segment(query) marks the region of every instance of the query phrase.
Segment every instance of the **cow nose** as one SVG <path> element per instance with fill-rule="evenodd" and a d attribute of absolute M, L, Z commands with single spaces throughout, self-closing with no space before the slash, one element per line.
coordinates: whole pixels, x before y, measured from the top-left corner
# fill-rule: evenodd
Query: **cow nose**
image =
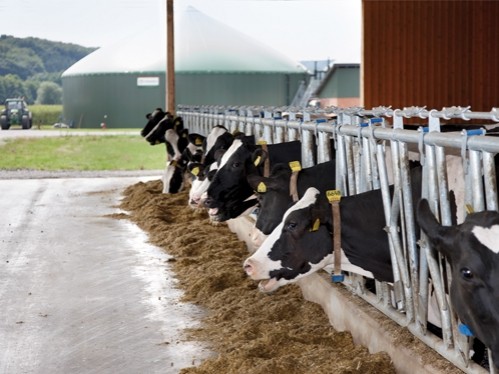
<path fill-rule="evenodd" d="M 254 272 L 254 268 L 252 264 L 250 259 L 248 259 L 244 262 L 243 267 L 243 268 L 247 275 L 251 276 Z"/>

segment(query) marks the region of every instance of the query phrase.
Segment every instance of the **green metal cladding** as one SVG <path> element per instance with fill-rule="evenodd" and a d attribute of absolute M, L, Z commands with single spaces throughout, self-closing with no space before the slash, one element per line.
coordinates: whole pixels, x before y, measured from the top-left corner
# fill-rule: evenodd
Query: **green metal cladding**
<path fill-rule="evenodd" d="M 175 26 L 175 79 L 177 104 L 236 105 L 289 105 L 302 82 L 308 79 L 309 74 L 301 64 L 188 6 Z M 131 36 L 115 44 L 101 48 L 76 63 L 63 73 L 63 101 L 65 121 L 76 127 L 99 127 L 104 120 L 108 128 L 141 127 L 146 123 L 145 115 L 157 107 L 164 108 L 165 98 L 166 44 L 165 28 L 158 24 Z"/>

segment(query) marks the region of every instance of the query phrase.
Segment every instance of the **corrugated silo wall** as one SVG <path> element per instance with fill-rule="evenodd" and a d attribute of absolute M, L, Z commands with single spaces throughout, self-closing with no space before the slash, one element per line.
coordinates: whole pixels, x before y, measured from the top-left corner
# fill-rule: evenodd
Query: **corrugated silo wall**
<path fill-rule="evenodd" d="M 160 84 L 156 86 L 137 86 L 137 80 L 138 76 L 159 76 L 159 74 L 150 73 L 146 74 L 112 74 L 90 75 L 63 77 L 63 103 L 65 122 L 73 123 L 75 127 L 90 128 L 98 128 L 104 120 L 104 116 L 108 115 L 105 120 L 107 128 L 142 128 L 146 122 L 145 115 L 157 107 L 164 107 L 165 98 L 164 87 L 164 73 L 160 80 Z"/>
<path fill-rule="evenodd" d="M 497 67 L 499 52 L 497 45 L 499 38 L 499 1 L 397 1 L 363 0 L 363 58 L 362 62 L 363 76 L 363 105 L 367 108 L 383 105 L 390 105 L 395 108 L 401 108 L 407 106 L 426 106 L 430 109 L 459 105 L 464 106 L 471 105 L 473 111 L 488 111 L 493 107 L 498 106 L 499 90 L 499 71 Z"/>
<path fill-rule="evenodd" d="M 108 115 L 105 121 L 108 128 L 140 128 L 146 123 L 145 115 L 157 107 L 165 108 L 165 92 L 164 73 L 154 73 L 140 74 L 106 74 L 73 76 L 63 77 L 63 101 L 65 123 L 72 123 L 75 127 L 96 128 L 104 121 L 104 116 Z M 197 105 L 260 105 L 277 106 L 290 104 L 302 80 L 307 79 L 306 74 L 258 73 L 217 74 L 211 73 L 176 73 L 176 104 Z M 138 77 L 159 77 L 159 86 L 137 86 Z"/>

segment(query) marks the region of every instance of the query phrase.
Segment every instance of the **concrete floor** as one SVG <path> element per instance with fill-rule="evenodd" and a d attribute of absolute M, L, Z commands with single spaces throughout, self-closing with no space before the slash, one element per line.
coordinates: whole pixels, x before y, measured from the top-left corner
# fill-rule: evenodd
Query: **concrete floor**
<path fill-rule="evenodd" d="M 175 278 L 168 268 L 167 255 L 157 248 L 147 244 L 147 236 L 128 220 L 115 220 L 104 215 L 119 212 L 116 206 L 125 187 L 151 177 L 95 178 L 0 180 L 0 373 L 164 373 L 178 373 L 180 368 L 200 363 L 211 352 L 195 342 L 185 342 L 181 329 L 196 326 L 202 311 L 196 307 L 178 302 L 181 292 L 175 288 Z"/>

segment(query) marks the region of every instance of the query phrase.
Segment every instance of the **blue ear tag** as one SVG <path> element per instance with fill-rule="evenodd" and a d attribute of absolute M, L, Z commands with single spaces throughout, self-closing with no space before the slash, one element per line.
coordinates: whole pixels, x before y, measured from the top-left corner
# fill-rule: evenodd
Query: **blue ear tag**
<path fill-rule="evenodd" d="M 471 337 L 475 335 L 473 333 L 471 330 L 467 325 L 461 323 L 458 325 L 458 329 L 461 334 L 467 336 Z"/>
<path fill-rule="evenodd" d="M 331 281 L 334 283 L 340 283 L 344 281 L 344 275 L 342 274 L 333 274 L 331 277 Z"/>

